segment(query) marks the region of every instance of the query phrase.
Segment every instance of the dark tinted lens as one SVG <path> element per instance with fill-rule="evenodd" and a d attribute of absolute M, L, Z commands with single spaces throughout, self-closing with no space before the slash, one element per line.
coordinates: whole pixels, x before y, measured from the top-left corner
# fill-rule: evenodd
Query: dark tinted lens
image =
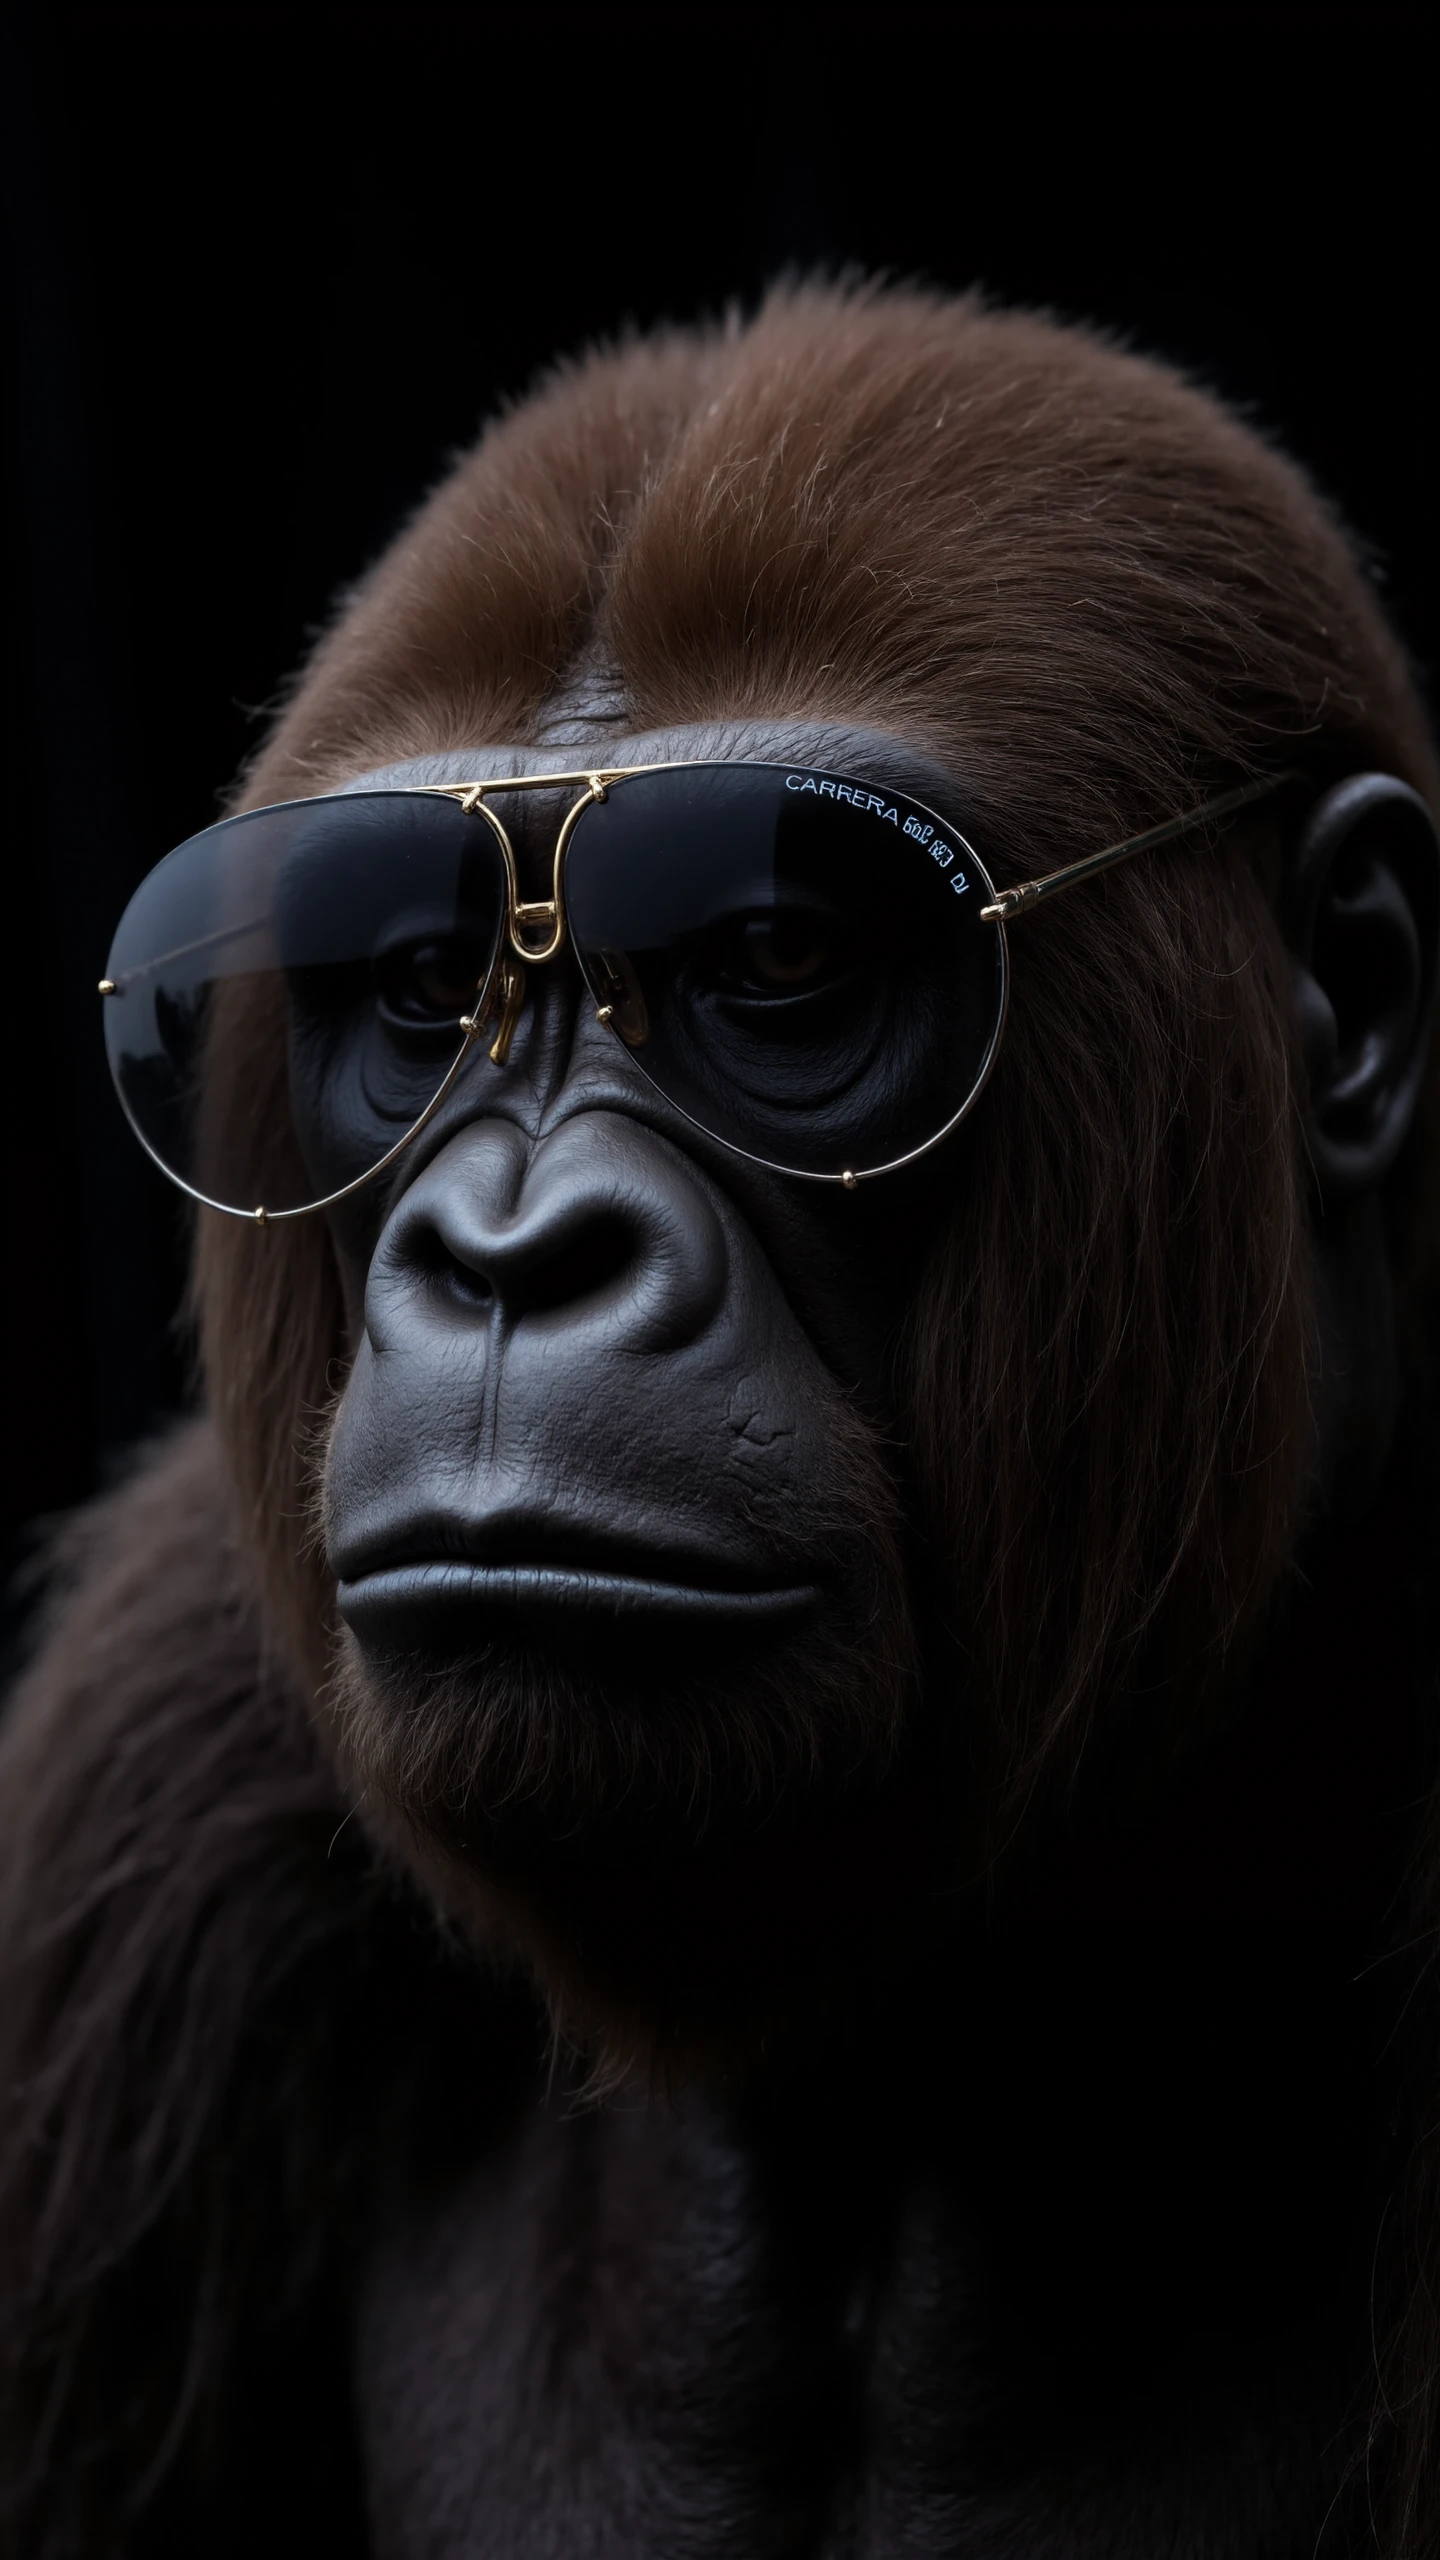
<path fill-rule="evenodd" d="M 470 1012 L 497 953 L 504 910 L 504 870 L 489 826 L 446 799 L 379 791 L 296 802 L 227 821 L 180 846 L 144 881 L 118 927 L 106 974 L 116 987 L 103 1008 L 111 1068 L 131 1122 L 163 1164 L 206 1198 L 237 1208 L 292 1209 L 324 1197 L 374 1167 L 424 1112 L 463 1044 L 458 1017 Z"/>
<path fill-rule="evenodd" d="M 991 886 L 966 844 L 914 802 L 820 773 L 777 767 L 709 765 L 639 775 L 618 783 L 579 822 L 570 849 L 565 887 L 571 935 L 596 998 L 653 1082 L 701 1126 L 746 1152 L 802 1173 L 878 1170 L 924 1145 L 960 1115 L 986 1074 L 1004 1010 L 1004 936 L 978 918 Z"/>

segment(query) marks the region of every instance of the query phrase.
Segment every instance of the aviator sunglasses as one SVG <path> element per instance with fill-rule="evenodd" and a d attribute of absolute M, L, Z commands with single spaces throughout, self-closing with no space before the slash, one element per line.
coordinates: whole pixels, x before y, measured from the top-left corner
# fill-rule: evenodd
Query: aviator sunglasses
<path fill-rule="evenodd" d="M 1252 783 L 1048 874 L 998 893 L 973 846 L 933 811 L 905 795 L 818 769 L 767 763 L 693 762 L 345 792 L 260 808 L 217 823 L 183 843 L 148 875 L 123 913 L 101 987 L 110 1068 L 131 1127 L 165 1173 L 201 1204 L 262 1223 L 328 1207 L 383 1172 L 431 1120 L 478 1048 L 503 1066 L 526 998 L 526 973 L 572 951 L 601 1023 L 665 1100 L 707 1136 L 770 1170 L 854 1189 L 936 1147 L 970 1112 L 992 1073 L 1005 1024 L 1009 973 L 1006 927 L 1061 890 L 1272 793 L 1288 775 Z M 555 841 L 549 898 L 527 901 L 500 807 L 512 794 L 576 790 Z"/>

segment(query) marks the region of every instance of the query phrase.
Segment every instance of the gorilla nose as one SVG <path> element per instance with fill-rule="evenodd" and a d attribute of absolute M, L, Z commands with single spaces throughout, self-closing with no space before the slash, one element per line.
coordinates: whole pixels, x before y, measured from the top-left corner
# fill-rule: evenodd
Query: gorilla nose
<path fill-rule="evenodd" d="M 378 1346 L 393 1330 L 396 1294 L 410 1303 L 417 1285 L 458 1324 L 499 1319 L 509 1327 L 528 1321 L 553 1327 L 594 1322 L 630 1350 L 674 1350 L 695 1339 L 715 1316 L 726 1290 L 726 1251 L 720 1219 L 687 1164 L 662 1140 L 627 1118 L 593 1111 L 573 1117 L 534 1146 L 512 1123 L 475 1123 L 455 1135 L 397 1203 L 375 1259 L 367 1305 L 367 1327 Z"/>

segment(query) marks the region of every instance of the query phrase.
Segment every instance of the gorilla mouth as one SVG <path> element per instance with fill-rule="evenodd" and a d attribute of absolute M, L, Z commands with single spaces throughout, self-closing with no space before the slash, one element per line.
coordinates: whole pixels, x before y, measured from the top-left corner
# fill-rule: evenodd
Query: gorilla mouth
<path fill-rule="evenodd" d="M 597 1629 L 609 1621 L 704 1628 L 706 1633 L 772 1637 L 789 1632 L 821 1605 L 821 1585 L 814 1579 L 766 1582 L 756 1564 L 721 1554 L 614 1538 L 580 1523 L 568 1527 L 552 1517 L 466 1523 L 431 1518 L 384 1534 L 336 1556 L 339 1612 L 362 1644 L 383 1650 L 429 1650 L 451 1634 L 470 1641 L 486 1622 L 517 1631 L 527 1623 Z"/>
<path fill-rule="evenodd" d="M 383 1566 L 340 1582 L 337 1595 L 340 1612 L 362 1643 L 377 1643 L 386 1649 L 422 1638 L 432 1643 L 444 1620 L 462 1621 L 471 1630 L 478 1618 L 676 1621 L 709 1629 L 779 1633 L 818 1607 L 822 1593 L 814 1582 L 761 1587 L 715 1578 L 683 1578 L 656 1569 L 665 1559 L 637 1557 L 628 1565 L 567 1560 L 476 1561 L 436 1556 Z"/>

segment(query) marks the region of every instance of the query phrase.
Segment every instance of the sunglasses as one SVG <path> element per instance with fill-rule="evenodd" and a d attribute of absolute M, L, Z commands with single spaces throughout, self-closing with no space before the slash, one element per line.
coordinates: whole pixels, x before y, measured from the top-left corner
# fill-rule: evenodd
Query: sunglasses
<path fill-rule="evenodd" d="M 934 811 L 900 793 L 820 770 L 768 763 L 696 762 L 340 793 L 265 807 L 215 824 L 182 844 L 150 873 L 124 911 L 100 988 L 110 1069 L 134 1133 L 167 1175 L 201 1204 L 263 1223 L 328 1207 L 381 1174 L 429 1123 L 478 1049 L 505 1064 L 526 997 L 526 972 L 573 953 L 599 1020 L 663 1099 L 710 1139 L 773 1171 L 853 1189 L 937 1147 L 970 1112 L 993 1071 L 1007 1015 L 1007 926 L 1061 890 L 1267 795 L 1290 776 L 1253 783 L 1049 874 L 998 893 L 974 847 Z M 549 898 L 526 900 L 501 807 L 518 794 L 577 790 L 555 837 Z"/>

